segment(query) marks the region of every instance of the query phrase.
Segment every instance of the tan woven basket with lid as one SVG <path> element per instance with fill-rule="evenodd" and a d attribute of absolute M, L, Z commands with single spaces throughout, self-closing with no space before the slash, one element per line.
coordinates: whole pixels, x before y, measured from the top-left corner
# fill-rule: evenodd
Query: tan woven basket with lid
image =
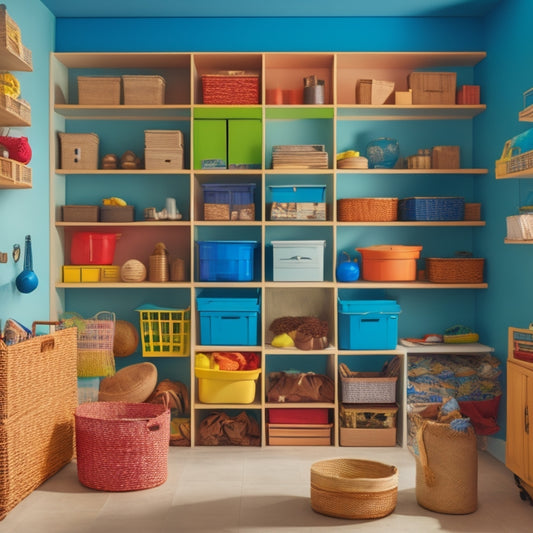
<path fill-rule="evenodd" d="M 372 519 L 385 517 L 394 511 L 397 502 L 398 472 L 397 467 L 374 461 L 343 458 L 337 458 L 317 462 L 311 465 L 311 506 L 313 510 L 322 514 L 339 518 L 356 519 Z"/>
<path fill-rule="evenodd" d="M 339 199 L 337 204 L 338 210 L 338 220 L 346 222 L 388 222 L 397 220 L 398 206 L 398 198 L 349 198 L 345 199 Z"/>

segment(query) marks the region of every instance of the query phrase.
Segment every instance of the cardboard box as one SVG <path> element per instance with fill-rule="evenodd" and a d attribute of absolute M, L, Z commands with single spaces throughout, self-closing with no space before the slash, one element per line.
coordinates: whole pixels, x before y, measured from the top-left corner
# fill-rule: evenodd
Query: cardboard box
<path fill-rule="evenodd" d="M 60 132 L 59 134 L 61 153 L 61 169 L 76 170 L 96 170 L 98 166 L 99 136 L 94 133 L 66 133 Z"/>
<path fill-rule="evenodd" d="M 361 429 L 355 428 L 340 428 L 340 446 L 360 446 L 364 447 L 389 446 L 396 446 L 396 428 L 380 429 L 373 429 L 365 428 Z"/>
<path fill-rule="evenodd" d="M 455 169 L 460 168 L 460 146 L 436 146 L 432 148 L 431 164 L 432 168 L 439 169 Z"/>
<path fill-rule="evenodd" d="M 268 445 L 275 445 L 302 446 L 329 446 L 332 442 L 332 428 L 333 424 L 277 424 L 267 423 Z"/>
<path fill-rule="evenodd" d="M 408 76 L 409 87 L 412 91 L 412 100 L 414 105 L 454 105 L 456 101 L 456 72 L 413 72 Z"/>
<path fill-rule="evenodd" d="M 366 105 L 380 105 L 392 103 L 394 92 L 395 83 L 390 81 L 386 81 L 370 79 L 360 79 L 356 86 L 356 103 Z"/>
<path fill-rule="evenodd" d="M 413 102 L 412 91 L 410 88 L 408 91 L 396 91 L 395 94 L 395 104 L 398 105 L 412 105 Z"/>

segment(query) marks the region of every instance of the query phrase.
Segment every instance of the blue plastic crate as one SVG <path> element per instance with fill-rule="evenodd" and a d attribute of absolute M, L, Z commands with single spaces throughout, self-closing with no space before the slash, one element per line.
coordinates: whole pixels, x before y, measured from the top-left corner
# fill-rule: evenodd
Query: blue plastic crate
<path fill-rule="evenodd" d="M 237 292 L 234 297 L 224 297 L 220 291 L 210 290 L 202 291 L 197 297 L 197 308 L 199 313 L 200 337 L 200 345 L 214 345 L 229 346 L 233 345 L 254 346 L 258 345 L 258 336 L 260 309 L 260 299 L 258 290 L 251 289 Z"/>
<path fill-rule="evenodd" d="M 394 300 L 342 300 L 338 298 L 338 326 L 339 348 L 346 350 L 391 350 L 396 348 L 398 337 L 398 318 L 401 311 L 400 307 Z"/>
<path fill-rule="evenodd" d="M 240 184 L 217 184 L 208 183 L 202 184 L 204 203 L 204 220 L 255 220 L 255 211 L 254 196 L 256 185 L 252 183 Z"/>
<path fill-rule="evenodd" d="M 197 241 L 198 249 L 199 281 L 252 281 L 254 277 L 254 253 L 259 243 L 256 241 Z"/>
<path fill-rule="evenodd" d="M 399 215 L 399 220 L 404 221 L 457 221 L 464 220 L 464 198 L 460 197 L 414 197 L 400 200 L 398 205 Z"/>
<path fill-rule="evenodd" d="M 326 185 L 282 185 L 278 186 L 271 185 L 270 187 L 272 198 L 272 202 L 292 203 L 307 202 L 318 203 L 325 202 L 326 190 Z"/>

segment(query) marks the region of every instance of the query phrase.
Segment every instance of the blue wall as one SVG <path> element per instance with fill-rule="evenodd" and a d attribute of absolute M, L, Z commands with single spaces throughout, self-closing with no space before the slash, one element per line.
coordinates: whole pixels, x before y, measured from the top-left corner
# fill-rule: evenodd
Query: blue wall
<path fill-rule="evenodd" d="M 39 0 L 4 0 L 9 16 L 18 24 L 21 31 L 23 44 L 32 51 L 33 72 L 12 72 L 21 83 L 21 96 L 31 104 L 32 127 L 26 128 L 11 128 L 9 135 L 28 137 L 32 152 L 32 159 L 29 165 L 33 172 L 33 188 L 29 190 L 0 190 L 0 252 L 8 252 L 9 260 L 7 264 L 0 264 L 0 321 L 3 325 L 7 318 L 13 318 L 31 327 L 33 320 L 48 320 L 49 312 L 49 189 L 48 185 L 49 163 L 49 55 L 54 46 L 55 30 L 55 19 Z M 33 265 L 40 281 L 37 289 L 28 295 L 17 292 L 14 280 L 23 267 L 23 253 L 18 263 L 14 262 L 11 255 L 14 244 L 19 244 L 24 251 L 24 241 L 27 234 L 32 237 Z"/>

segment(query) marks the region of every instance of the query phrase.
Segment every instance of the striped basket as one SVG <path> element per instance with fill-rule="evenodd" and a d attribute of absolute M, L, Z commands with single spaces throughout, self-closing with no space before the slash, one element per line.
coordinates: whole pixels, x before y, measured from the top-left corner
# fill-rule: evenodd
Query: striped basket
<path fill-rule="evenodd" d="M 243 73 L 239 71 L 235 73 L 231 72 L 219 74 L 202 75 L 203 104 L 259 104 L 259 76 L 256 74 Z"/>
<path fill-rule="evenodd" d="M 338 210 L 338 220 L 342 222 L 388 222 L 397 220 L 398 202 L 398 198 L 349 198 L 345 199 L 339 199 L 337 204 Z"/>

